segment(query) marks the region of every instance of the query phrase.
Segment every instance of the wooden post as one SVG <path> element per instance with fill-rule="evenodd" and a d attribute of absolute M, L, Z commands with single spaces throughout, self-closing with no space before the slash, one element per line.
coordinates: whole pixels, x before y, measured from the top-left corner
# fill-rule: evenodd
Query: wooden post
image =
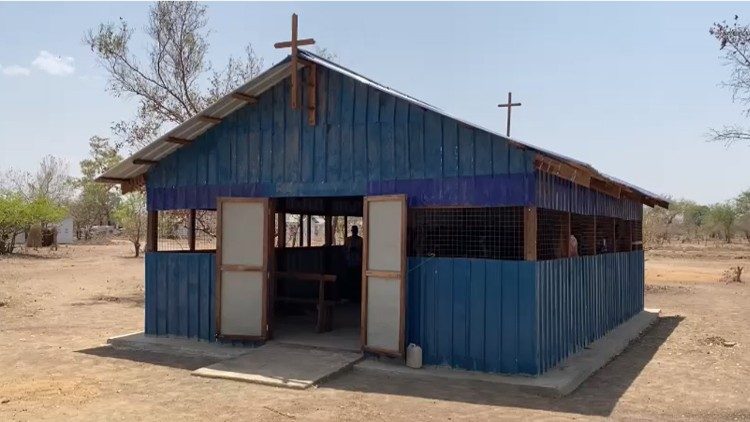
<path fill-rule="evenodd" d="M 304 239 L 303 230 L 304 222 L 304 218 L 303 214 L 299 214 L 298 237 L 298 246 L 301 247 L 305 245 L 303 243 Z"/>
<path fill-rule="evenodd" d="M 188 237 L 189 251 L 196 251 L 196 210 L 192 208 L 189 212 L 189 218 Z"/>
<path fill-rule="evenodd" d="M 591 250 L 593 251 L 592 255 L 596 255 L 597 253 L 597 235 L 596 233 L 597 229 L 596 216 L 593 216 L 593 219 L 592 228 L 593 226 L 590 243 L 591 241 Z"/>
<path fill-rule="evenodd" d="M 572 234 L 571 221 L 571 213 L 567 211 L 566 216 L 566 229 L 564 241 L 565 249 L 565 257 L 571 257 L 570 246 L 570 239 Z"/>
<path fill-rule="evenodd" d="M 308 101 L 307 110 L 308 125 L 312 126 L 316 125 L 317 82 L 317 67 L 315 64 L 311 64 L 309 68 L 307 86 L 307 94 L 306 96 Z"/>
<path fill-rule="evenodd" d="M 611 248 L 612 248 L 612 252 L 617 252 L 617 219 L 613 217 L 612 221 L 613 231 L 612 230 L 613 235 L 612 238 L 613 240 Z"/>
<path fill-rule="evenodd" d="M 524 210 L 523 224 L 524 238 L 524 260 L 531 261 L 537 261 L 537 207 L 525 207 Z"/>
<path fill-rule="evenodd" d="M 633 247 L 632 230 L 632 221 L 628 220 L 625 220 L 625 224 L 626 228 L 628 245 L 628 251 L 634 251 Z"/>
<path fill-rule="evenodd" d="M 312 215 L 308 213 L 307 218 L 307 225 L 306 229 L 307 233 L 307 246 L 309 247 L 311 246 L 312 234 Z"/>
<path fill-rule="evenodd" d="M 284 212 L 279 213 L 278 226 L 278 248 L 285 248 L 287 239 L 286 236 L 286 213 Z"/>
<path fill-rule="evenodd" d="M 147 231 L 146 252 L 156 252 L 158 249 L 158 211 L 147 211 Z"/>
<path fill-rule="evenodd" d="M 330 247 L 333 243 L 332 217 L 329 213 L 328 215 L 325 215 L 325 245 Z"/>

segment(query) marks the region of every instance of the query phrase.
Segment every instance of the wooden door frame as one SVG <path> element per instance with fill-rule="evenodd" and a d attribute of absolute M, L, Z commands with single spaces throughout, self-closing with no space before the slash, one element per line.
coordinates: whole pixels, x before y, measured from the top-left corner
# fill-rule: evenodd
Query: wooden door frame
<path fill-rule="evenodd" d="M 269 198 L 225 197 L 217 197 L 217 228 L 215 278 L 215 330 L 217 339 L 258 341 L 267 339 L 268 332 L 269 260 L 270 255 L 269 246 L 269 215 L 270 209 Z M 222 270 L 237 271 L 260 271 L 262 278 L 262 294 L 261 336 L 236 335 L 225 335 L 221 333 L 221 300 Z M 263 231 L 265 238 L 263 244 L 263 262 L 261 266 L 228 265 L 222 265 L 222 236 L 223 230 L 222 219 L 223 203 L 261 203 L 263 207 Z"/>
<path fill-rule="evenodd" d="M 407 207 L 406 194 L 363 196 L 363 224 L 364 234 L 363 241 L 361 285 L 362 289 L 360 332 L 360 346 L 362 351 L 383 355 L 403 358 L 405 353 L 406 287 L 407 267 L 406 245 L 407 221 Z M 370 202 L 394 201 L 395 200 L 401 201 L 402 207 L 401 254 L 401 270 L 397 277 L 393 277 L 395 272 L 387 271 L 368 271 L 368 255 L 369 231 L 368 219 Z M 398 352 L 367 346 L 367 321 L 368 299 L 368 276 L 387 278 L 396 278 L 401 284 L 400 295 L 399 348 Z"/>

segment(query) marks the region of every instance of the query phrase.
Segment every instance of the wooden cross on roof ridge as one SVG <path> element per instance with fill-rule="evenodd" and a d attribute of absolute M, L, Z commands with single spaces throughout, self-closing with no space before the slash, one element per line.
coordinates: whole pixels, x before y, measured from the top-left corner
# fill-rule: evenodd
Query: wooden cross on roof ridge
<path fill-rule="evenodd" d="M 511 115 L 511 108 L 515 106 L 521 106 L 521 103 L 512 103 L 512 93 L 508 91 L 508 102 L 504 104 L 498 104 L 498 107 L 503 108 L 507 108 L 507 119 L 506 136 L 510 138 Z"/>
<path fill-rule="evenodd" d="M 315 43 L 314 38 L 297 39 L 298 33 L 298 18 L 297 14 L 292 14 L 292 29 L 291 40 L 289 41 L 278 42 L 274 44 L 274 48 L 286 48 L 291 47 L 291 101 L 293 110 L 298 108 L 298 96 L 297 92 L 298 80 L 297 72 L 298 62 L 298 46 L 311 45 Z"/>

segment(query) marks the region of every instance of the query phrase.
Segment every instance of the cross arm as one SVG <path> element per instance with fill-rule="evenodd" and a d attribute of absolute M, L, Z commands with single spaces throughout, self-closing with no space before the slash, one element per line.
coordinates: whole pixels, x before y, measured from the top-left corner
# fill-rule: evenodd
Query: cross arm
<path fill-rule="evenodd" d="M 297 40 L 297 44 L 298 46 L 315 44 L 315 40 L 312 38 L 306 38 L 308 39 L 303 39 Z M 292 46 L 292 41 L 286 41 L 284 42 L 278 42 L 274 44 L 275 49 L 276 48 L 287 48 Z"/>
<path fill-rule="evenodd" d="M 509 104 L 498 104 L 498 107 L 505 107 L 520 106 L 523 104 L 519 103 L 511 103 Z"/>

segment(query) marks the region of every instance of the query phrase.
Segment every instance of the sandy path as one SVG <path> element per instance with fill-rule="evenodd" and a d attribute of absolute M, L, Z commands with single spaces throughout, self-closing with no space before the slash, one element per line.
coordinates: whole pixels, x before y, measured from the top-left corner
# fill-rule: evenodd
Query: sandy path
<path fill-rule="evenodd" d="M 663 317 L 657 326 L 570 396 L 558 400 L 535 397 L 475 382 L 444 384 L 351 373 L 310 391 L 296 391 L 189 376 L 191 370 L 209 362 L 198 359 L 174 360 L 162 355 L 116 352 L 102 345 L 107 337 L 142 329 L 143 314 L 142 259 L 130 259 L 127 243 L 108 246 L 68 246 L 50 257 L 43 251 L 40 258 L 0 258 L 0 301 L 7 304 L 0 307 L 0 402 L 0 420 L 79 419 L 163 419 L 168 416 L 188 419 L 307 420 L 491 420 L 515 418 L 568 419 L 611 417 L 622 419 L 750 419 L 750 399 L 746 391 L 750 374 L 750 327 L 750 288 L 746 285 L 729 285 L 702 281 L 694 268 L 664 283 L 650 272 L 671 274 L 687 267 L 670 255 L 650 254 L 647 264 L 651 286 L 646 298 L 647 306 L 663 308 Z M 707 343 L 706 338 L 717 336 L 738 343 L 733 347 Z M 730 261 L 717 257 L 714 261 L 717 271 Z"/>

